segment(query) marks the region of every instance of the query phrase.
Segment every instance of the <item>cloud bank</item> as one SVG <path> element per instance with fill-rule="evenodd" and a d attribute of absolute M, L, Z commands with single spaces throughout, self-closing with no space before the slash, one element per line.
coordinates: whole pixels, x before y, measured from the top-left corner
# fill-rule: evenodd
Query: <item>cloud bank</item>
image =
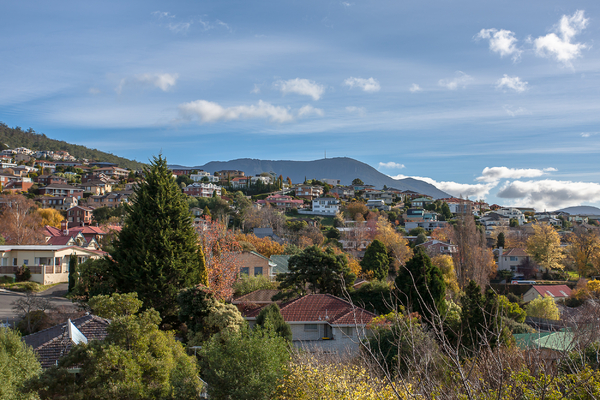
<path fill-rule="evenodd" d="M 511 77 L 504 73 L 504 77 L 497 81 L 497 86 L 495 86 L 499 89 L 509 89 L 513 90 L 518 93 L 521 93 L 527 90 L 528 82 L 521 81 L 520 77 Z"/>
<path fill-rule="evenodd" d="M 294 112 L 288 108 L 279 106 L 275 106 L 261 100 L 255 105 L 244 105 L 225 108 L 217 103 L 204 100 L 197 100 L 187 103 L 180 104 L 178 108 L 181 119 L 185 120 L 198 119 L 200 123 L 211 123 L 221 121 L 228 121 L 244 119 L 266 119 L 272 122 L 283 123 L 290 122 L 297 118 L 307 117 L 312 115 L 323 116 L 323 110 L 307 105 Z"/>
<path fill-rule="evenodd" d="M 490 190 L 497 186 L 497 182 L 481 184 L 466 184 L 449 181 L 441 181 L 439 182 L 427 177 L 410 176 L 400 175 L 392 176 L 393 179 L 400 179 L 411 178 L 423 181 L 433 185 L 437 188 L 455 197 L 474 197 L 477 199 L 483 199 L 489 194 Z"/>
<path fill-rule="evenodd" d="M 297 79 L 293 79 L 285 81 L 281 80 L 274 83 L 274 86 L 278 89 L 284 94 L 292 93 L 309 96 L 316 101 L 320 99 L 323 94 L 325 90 L 324 86 L 312 81 L 305 79 L 295 78 Z"/>
<path fill-rule="evenodd" d="M 558 170 L 554 168 L 534 169 L 522 169 L 502 167 L 488 167 L 484 168 L 480 177 L 476 178 L 477 181 L 491 182 L 495 182 L 502 179 L 510 179 L 529 178 L 538 177 L 546 174 L 549 172 L 554 172 Z"/>
<path fill-rule="evenodd" d="M 392 162 L 383 163 L 385 162 L 379 162 L 379 168 L 398 169 L 399 169 L 405 168 L 405 165 L 403 164 Z"/>
<path fill-rule="evenodd" d="M 116 89 L 117 94 L 121 94 L 124 88 L 128 86 L 155 86 L 163 91 L 167 91 L 176 85 L 179 75 L 166 73 L 162 74 L 154 73 L 146 73 L 137 75 L 132 78 L 123 78 Z"/>
<path fill-rule="evenodd" d="M 568 206 L 580 205 L 585 202 L 596 202 L 600 201 L 600 184 L 588 182 L 579 182 L 550 180 L 549 179 L 536 181 L 519 181 L 507 182 L 496 194 L 499 198 L 510 199 L 516 204 L 521 204 L 535 207 L 537 209 L 556 209 Z"/>

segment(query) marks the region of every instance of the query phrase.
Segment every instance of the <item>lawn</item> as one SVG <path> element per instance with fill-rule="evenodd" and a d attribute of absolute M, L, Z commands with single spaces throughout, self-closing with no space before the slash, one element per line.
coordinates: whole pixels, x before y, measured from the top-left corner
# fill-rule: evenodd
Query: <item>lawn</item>
<path fill-rule="evenodd" d="M 38 283 L 30 281 L 26 282 L 6 283 L 0 284 L 0 288 L 13 291 L 20 292 L 32 291 L 38 293 L 46 290 L 55 286 L 59 285 L 60 283 L 49 284 L 47 285 L 42 285 Z"/>

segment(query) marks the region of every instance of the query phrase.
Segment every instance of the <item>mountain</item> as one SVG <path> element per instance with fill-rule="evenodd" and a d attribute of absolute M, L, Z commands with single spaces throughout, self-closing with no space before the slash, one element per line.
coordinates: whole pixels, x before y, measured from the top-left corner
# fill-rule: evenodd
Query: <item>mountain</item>
<path fill-rule="evenodd" d="M 572 215 L 600 215 L 600 208 L 592 206 L 572 206 L 574 207 L 569 207 L 558 210 L 556 211 L 560 211 L 565 212 Z"/>
<path fill-rule="evenodd" d="M 144 165 L 143 163 L 116 156 L 112 154 L 104 152 L 94 149 L 90 149 L 84 146 L 72 144 L 62 141 L 51 139 L 42 134 L 36 133 L 32 128 L 24 132 L 20 127 L 10 128 L 5 124 L 0 122 L 0 150 L 6 147 L 11 148 L 24 147 L 33 150 L 40 150 L 57 151 L 61 150 L 68 151 L 69 154 L 79 159 L 83 158 L 101 162 L 109 162 L 114 163 L 124 168 L 137 169 L 141 169 Z"/>
<path fill-rule="evenodd" d="M 340 179 L 342 185 L 350 185 L 355 178 L 359 178 L 367 184 L 373 185 L 377 188 L 381 188 L 385 185 L 390 188 L 394 188 L 402 190 L 410 190 L 437 198 L 451 197 L 450 195 L 423 181 L 411 178 L 396 180 L 378 171 L 369 165 L 351 158 L 342 157 L 309 161 L 288 161 L 282 160 L 278 161 L 251 159 L 247 158 L 228 161 L 213 161 L 201 166 L 196 166 L 191 168 L 213 173 L 220 170 L 242 170 L 248 175 L 255 175 L 265 172 L 274 172 L 277 176 L 282 175 L 284 179 L 288 177 L 295 183 L 302 182 L 306 179 Z M 170 168 L 188 168 L 176 165 L 170 165 Z"/>

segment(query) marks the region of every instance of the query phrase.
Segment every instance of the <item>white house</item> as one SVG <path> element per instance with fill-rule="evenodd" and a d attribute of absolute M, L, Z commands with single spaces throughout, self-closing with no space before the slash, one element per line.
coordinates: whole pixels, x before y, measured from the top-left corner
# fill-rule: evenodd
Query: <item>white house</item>
<path fill-rule="evenodd" d="M 516 208 L 510 207 L 506 207 L 498 210 L 495 212 L 497 213 L 504 216 L 510 218 L 508 219 L 513 219 L 513 218 L 518 220 L 519 225 L 521 225 L 525 224 L 525 216 L 522 211 Z"/>
<path fill-rule="evenodd" d="M 516 248 L 510 249 L 505 252 L 503 248 L 500 246 L 498 257 L 498 270 L 509 270 L 514 272 L 517 271 L 517 266 L 530 257 L 525 251 L 524 249 Z"/>
<path fill-rule="evenodd" d="M 312 210 L 314 214 L 321 214 L 330 215 L 334 216 L 339 210 L 339 200 L 332 198 L 315 198 L 312 203 Z"/>

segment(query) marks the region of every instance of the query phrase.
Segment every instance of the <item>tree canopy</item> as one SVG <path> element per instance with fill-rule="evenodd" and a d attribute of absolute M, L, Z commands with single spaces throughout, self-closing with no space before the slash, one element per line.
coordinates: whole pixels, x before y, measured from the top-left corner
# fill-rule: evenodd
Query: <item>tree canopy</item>
<path fill-rule="evenodd" d="M 114 249 L 111 254 L 113 261 L 113 274 L 116 290 L 123 293 L 136 291 L 145 308 L 155 308 L 161 315 L 166 323 L 176 322 L 177 310 L 177 295 L 181 289 L 193 286 L 201 283 L 207 285 L 207 274 L 202 250 L 193 227 L 185 196 L 178 187 L 167 165 L 166 159 L 159 155 L 155 157 L 145 172 L 145 181 L 135 186 L 132 205 L 126 205 L 127 215 L 124 225 L 114 244 Z"/>
<path fill-rule="evenodd" d="M 533 224 L 532 226 L 534 233 L 527 241 L 527 246 L 526 250 L 528 254 L 532 256 L 539 265 L 549 270 L 558 269 L 562 269 L 565 267 L 561 264 L 561 260 L 565 257 L 560 246 L 560 237 L 554 228 L 548 224 Z"/>
<path fill-rule="evenodd" d="M 371 272 L 376 279 L 383 280 L 387 278 L 389 271 L 390 262 L 386 247 L 380 240 L 376 239 L 370 243 L 365 252 L 363 260 L 361 262 L 361 266 L 364 273 Z"/>
<path fill-rule="evenodd" d="M 2 384 L 0 384 L 0 398 L 4 400 L 34 400 L 37 396 L 30 394 L 21 393 L 21 389 L 26 381 L 37 376 L 41 371 L 41 367 L 34 350 L 30 347 L 24 344 L 19 333 L 15 330 L 5 327 L 0 327 L 0 376 L 2 376 Z"/>

